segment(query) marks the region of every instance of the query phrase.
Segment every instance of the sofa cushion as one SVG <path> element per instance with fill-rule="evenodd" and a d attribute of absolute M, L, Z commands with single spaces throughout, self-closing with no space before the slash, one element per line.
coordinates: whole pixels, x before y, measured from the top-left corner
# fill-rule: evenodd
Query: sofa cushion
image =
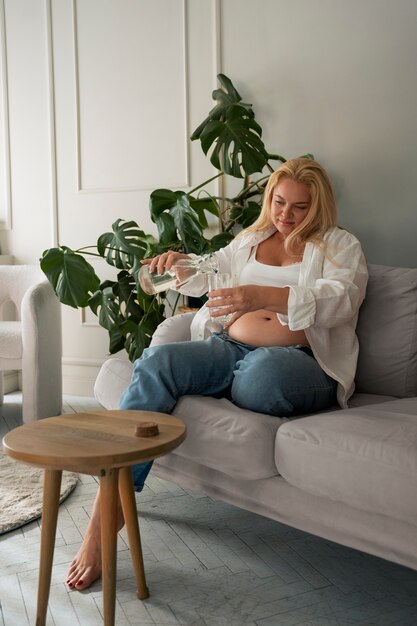
<path fill-rule="evenodd" d="M 175 451 L 178 455 L 234 477 L 249 480 L 271 477 L 278 474 L 274 458 L 276 432 L 285 419 L 270 416 L 239 408 L 225 398 L 219 399 L 201 396 L 183 396 L 176 405 L 172 414 L 183 419 L 187 427 L 187 438 Z"/>
<path fill-rule="evenodd" d="M 406 398 L 364 407 L 337 411 L 288 421 L 280 427 L 277 434 L 275 460 L 280 474 L 291 484 L 310 493 L 348 504 L 360 509 L 391 516 L 400 520 L 414 523 L 417 518 L 417 498 L 413 497 L 417 490 L 417 398 Z"/>
<path fill-rule="evenodd" d="M 374 265 L 369 265 L 369 280 L 365 300 L 360 310 L 357 331 L 360 347 L 356 379 L 356 392 L 390 395 L 398 397 L 408 397 L 417 396 L 417 269 L 408 269 Z"/>
<path fill-rule="evenodd" d="M 384 402 L 395 400 L 398 399 L 393 396 L 389 396 L 376 394 L 355 393 L 348 399 L 348 408 L 357 408 L 362 407 L 368 405 L 378 404 Z M 331 408 L 334 410 L 338 408 L 338 406 L 335 406 Z"/>

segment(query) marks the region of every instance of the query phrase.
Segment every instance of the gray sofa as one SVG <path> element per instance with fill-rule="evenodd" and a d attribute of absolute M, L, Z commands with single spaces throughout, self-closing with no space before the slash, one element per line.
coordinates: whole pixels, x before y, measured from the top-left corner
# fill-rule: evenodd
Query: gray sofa
<path fill-rule="evenodd" d="M 226 399 L 198 396 L 187 396 L 180 399 L 173 412 L 187 424 L 187 439 L 176 451 L 157 460 L 153 470 L 158 476 L 308 532 L 413 568 L 417 570 L 417 270 L 371 265 L 367 295 L 360 312 L 357 330 L 360 342 L 360 349 L 355 392 L 346 411 L 336 408 L 322 413 L 290 419 L 277 418 L 240 409 Z M 107 409 L 117 409 L 120 395 L 129 383 L 132 366 L 123 354 L 109 359 L 103 364 L 95 385 L 95 397 Z M 189 339 L 192 312 L 166 319 L 153 336 L 153 345 Z"/>

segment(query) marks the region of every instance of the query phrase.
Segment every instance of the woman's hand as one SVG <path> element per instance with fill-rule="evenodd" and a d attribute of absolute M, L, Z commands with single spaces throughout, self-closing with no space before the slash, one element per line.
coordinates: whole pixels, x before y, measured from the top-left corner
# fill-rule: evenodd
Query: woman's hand
<path fill-rule="evenodd" d="M 207 294 L 209 298 L 214 298 L 206 303 L 207 308 L 213 308 L 222 307 L 219 311 L 209 312 L 213 318 L 228 315 L 232 316 L 225 325 L 225 329 L 229 327 L 238 319 L 246 313 L 261 309 L 265 309 L 280 313 L 287 313 L 288 303 L 289 288 L 266 287 L 254 285 L 245 285 L 241 286 L 211 291 Z"/>
<path fill-rule="evenodd" d="M 210 308 L 215 307 L 223 307 L 218 311 L 209 312 L 213 318 L 225 315 L 233 315 L 225 325 L 225 328 L 230 326 L 240 317 L 246 313 L 264 308 L 260 302 L 260 299 L 262 287 L 254 285 L 245 285 L 236 287 L 221 289 L 208 292 L 208 297 L 214 299 L 207 302 L 206 306 Z"/>
<path fill-rule="evenodd" d="M 180 259 L 186 258 L 190 258 L 189 256 L 183 253 L 178 252 L 174 251 L 169 251 L 151 258 L 144 259 L 140 261 L 143 264 L 149 264 L 149 270 L 152 274 L 156 269 L 158 274 L 161 274 L 171 269 L 172 265 L 173 265 Z"/>

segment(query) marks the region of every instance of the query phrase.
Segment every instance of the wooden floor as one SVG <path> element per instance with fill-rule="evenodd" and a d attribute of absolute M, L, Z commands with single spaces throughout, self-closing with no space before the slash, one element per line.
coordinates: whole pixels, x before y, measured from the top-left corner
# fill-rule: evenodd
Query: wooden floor
<path fill-rule="evenodd" d="M 146 572 L 151 597 L 143 602 L 136 599 L 133 573 L 125 533 L 120 532 L 118 545 L 117 626 L 140 625 L 176 626 L 180 624 L 192 626 L 345 626 L 355 624 L 365 626 L 417 626 L 417 572 L 334 544 L 196 493 L 185 491 L 172 483 L 162 481 L 151 475 L 143 493 L 137 496 Z M 68 591 L 64 582 L 68 566 L 81 541 L 97 486 L 95 478 L 85 477 L 60 508 L 47 626 L 102 625 L 101 607 L 102 593 L 100 581 L 86 592 Z M 34 624 L 39 546 L 39 520 L 0 537 L 0 626 L 25 626 Z M 19 394 L 10 394 L 1 410 L 0 435 L 20 424 Z M 65 397 L 65 412 L 77 412 L 98 408 L 93 399 Z"/>

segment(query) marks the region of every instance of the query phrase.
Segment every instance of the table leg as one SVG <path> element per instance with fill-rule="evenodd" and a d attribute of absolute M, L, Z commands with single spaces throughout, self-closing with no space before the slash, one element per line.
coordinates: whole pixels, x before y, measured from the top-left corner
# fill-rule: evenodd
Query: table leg
<path fill-rule="evenodd" d="M 104 626 L 114 626 L 115 620 L 116 565 L 117 541 L 117 516 L 118 494 L 118 469 L 106 470 L 100 479 L 100 501 L 101 523 L 102 553 L 102 574 L 103 598 Z"/>
<path fill-rule="evenodd" d="M 149 597 L 149 591 L 146 584 L 140 535 L 135 497 L 133 481 L 132 475 L 130 467 L 124 467 L 120 469 L 119 480 L 119 490 L 128 537 L 132 561 L 135 571 L 137 586 L 137 597 L 140 599 L 145 599 Z"/>
<path fill-rule="evenodd" d="M 36 622 L 36 626 L 45 626 L 51 579 L 53 557 L 56 532 L 62 471 L 54 470 L 45 470 L 44 477 L 43 505 L 42 509 L 41 530 L 41 541 L 38 592 Z"/>

